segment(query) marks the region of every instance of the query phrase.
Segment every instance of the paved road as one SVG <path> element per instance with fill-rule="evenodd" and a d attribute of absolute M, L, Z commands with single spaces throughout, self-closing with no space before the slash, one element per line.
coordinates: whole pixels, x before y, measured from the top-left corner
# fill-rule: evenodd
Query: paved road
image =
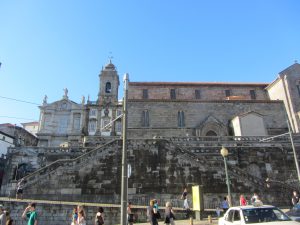
<path fill-rule="evenodd" d="M 209 222 L 206 217 L 206 219 L 204 219 L 200 221 L 193 220 L 193 222 L 192 224 L 190 220 L 177 220 L 175 221 L 175 225 L 192 225 L 190 224 L 197 225 L 217 225 L 218 223 L 219 222 L 215 219 L 212 220 L 212 223 L 209 223 Z M 148 225 L 151 223 L 136 223 L 139 225 Z M 159 222 L 159 225 L 164 225 L 164 222 L 160 221 L 162 222 Z"/>

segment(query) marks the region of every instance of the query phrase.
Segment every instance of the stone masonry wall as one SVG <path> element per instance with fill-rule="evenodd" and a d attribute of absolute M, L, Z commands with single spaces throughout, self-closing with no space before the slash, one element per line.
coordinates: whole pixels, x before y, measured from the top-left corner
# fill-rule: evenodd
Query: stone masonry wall
<path fill-rule="evenodd" d="M 241 102 L 237 101 L 201 102 L 175 101 L 137 101 L 131 100 L 128 106 L 128 115 L 129 113 L 128 123 L 129 137 L 134 138 L 138 137 L 145 138 L 151 138 L 154 136 L 173 137 L 190 135 L 188 136 L 195 136 L 195 130 L 197 129 L 202 130 L 208 122 L 212 122 L 222 128 L 219 132 L 219 136 L 228 136 L 230 132 L 230 121 L 236 116 L 252 111 L 261 114 L 267 131 L 279 129 L 277 130 L 282 133 L 287 126 L 285 118 L 285 109 L 283 103 L 280 101 L 270 101 L 266 102 L 252 101 L 245 101 Z M 144 109 L 149 111 L 149 127 L 142 127 L 142 117 Z M 178 128 L 178 111 L 183 111 L 184 113 L 185 126 L 181 128 Z M 213 118 L 213 121 L 207 121 L 209 117 Z"/>
<path fill-rule="evenodd" d="M 130 196 L 141 195 L 151 197 L 155 195 L 179 195 L 186 186 L 191 190 L 191 185 L 202 185 L 205 193 L 227 193 L 223 160 L 219 152 L 221 144 L 216 141 L 214 146 L 203 146 L 200 142 L 193 146 L 191 140 L 187 142 L 183 140 L 174 141 L 150 139 L 130 139 L 128 143 L 128 162 L 131 167 L 131 175 L 128 184 Z M 112 141 L 111 143 L 90 152 L 78 158 L 65 161 L 46 167 L 26 178 L 27 182 L 24 188 L 24 196 L 42 199 L 69 200 L 68 199 L 98 202 L 107 202 L 118 203 L 120 199 L 121 151 L 121 141 Z M 293 183 L 296 176 L 291 148 L 283 144 L 258 144 L 250 144 L 244 141 L 228 147 L 230 154 L 228 158 L 229 173 L 233 192 L 237 196 L 242 193 L 252 193 L 258 190 L 261 195 L 268 196 L 265 202 L 281 204 L 289 204 L 289 198 Z M 276 181 L 268 189 L 265 182 L 266 178 Z M 143 204 L 148 204 L 148 197 Z M 213 199 L 207 199 L 208 203 Z"/>

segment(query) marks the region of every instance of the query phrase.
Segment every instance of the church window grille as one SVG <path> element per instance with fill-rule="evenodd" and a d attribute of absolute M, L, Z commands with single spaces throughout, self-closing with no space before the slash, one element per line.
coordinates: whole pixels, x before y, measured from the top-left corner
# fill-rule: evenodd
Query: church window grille
<path fill-rule="evenodd" d="M 109 82 L 107 82 L 105 88 L 105 92 L 107 93 L 111 93 L 111 83 Z"/>
<path fill-rule="evenodd" d="M 225 90 L 225 96 L 227 97 L 231 96 L 231 90 Z"/>
<path fill-rule="evenodd" d="M 59 118 L 58 123 L 58 127 L 57 132 L 61 134 L 66 133 L 67 133 L 68 123 L 68 115 L 63 115 Z"/>
<path fill-rule="evenodd" d="M 199 90 L 195 90 L 195 98 L 197 99 L 201 99 L 201 91 Z"/>
<path fill-rule="evenodd" d="M 170 98 L 172 99 L 176 99 L 176 94 L 175 89 L 171 89 L 170 92 Z"/>
<path fill-rule="evenodd" d="M 144 110 L 142 114 L 142 126 L 145 127 L 149 127 L 150 123 L 149 125 L 149 111 L 148 110 Z"/>
<path fill-rule="evenodd" d="M 184 127 L 185 126 L 185 122 L 184 113 L 183 111 L 178 111 L 178 127 Z"/>
<path fill-rule="evenodd" d="M 143 89 L 143 99 L 148 99 L 148 89 Z"/>
<path fill-rule="evenodd" d="M 74 113 L 73 120 L 73 129 L 77 131 L 80 130 L 80 126 L 81 114 L 77 113 L 75 115 Z"/>
<path fill-rule="evenodd" d="M 95 132 L 96 130 L 96 120 L 90 120 L 89 123 L 89 132 Z"/>
<path fill-rule="evenodd" d="M 250 90 L 250 96 L 252 100 L 255 100 L 256 99 L 256 95 L 255 90 Z"/>
<path fill-rule="evenodd" d="M 96 116 L 96 114 L 97 110 L 95 109 L 91 109 L 89 114 L 91 115 L 89 116 Z"/>

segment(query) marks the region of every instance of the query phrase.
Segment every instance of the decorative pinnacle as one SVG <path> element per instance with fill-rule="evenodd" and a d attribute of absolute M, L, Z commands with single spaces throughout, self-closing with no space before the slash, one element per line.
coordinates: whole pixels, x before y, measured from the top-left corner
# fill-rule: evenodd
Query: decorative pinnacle
<path fill-rule="evenodd" d="M 110 65 L 112 63 L 113 55 L 112 57 L 112 52 L 109 52 L 109 57 L 108 55 L 109 61 Z"/>

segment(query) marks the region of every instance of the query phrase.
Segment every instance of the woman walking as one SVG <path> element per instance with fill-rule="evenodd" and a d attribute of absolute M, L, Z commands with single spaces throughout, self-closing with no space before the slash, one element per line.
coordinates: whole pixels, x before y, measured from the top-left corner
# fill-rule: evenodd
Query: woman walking
<path fill-rule="evenodd" d="M 175 225 L 174 218 L 175 220 L 174 212 L 172 208 L 172 206 L 170 202 L 166 202 L 165 215 L 165 224 L 168 224 Z"/>
<path fill-rule="evenodd" d="M 83 209 L 81 209 L 78 213 L 78 219 L 77 224 L 80 225 L 86 225 L 86 222 L 85 213 Z"/>

